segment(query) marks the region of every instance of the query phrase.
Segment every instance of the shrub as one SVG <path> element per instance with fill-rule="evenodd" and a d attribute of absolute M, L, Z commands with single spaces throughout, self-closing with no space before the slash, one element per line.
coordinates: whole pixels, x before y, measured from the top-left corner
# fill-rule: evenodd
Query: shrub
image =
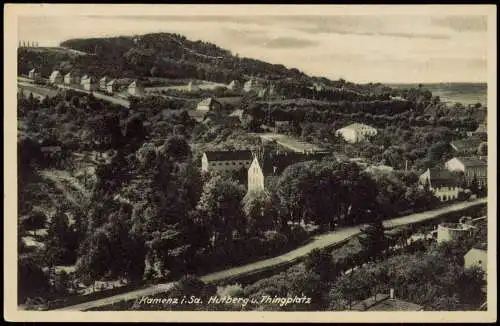
<path fill-rule="evenodd" d="M 220 297 L 228 296 L 233 297 L 239 297 L 243 295 L 243 288 L 241 284 L 237 283 L 238 284 L 233 284 L 225 286 L 218 286 L 217 289 L 216 294 Z"/>

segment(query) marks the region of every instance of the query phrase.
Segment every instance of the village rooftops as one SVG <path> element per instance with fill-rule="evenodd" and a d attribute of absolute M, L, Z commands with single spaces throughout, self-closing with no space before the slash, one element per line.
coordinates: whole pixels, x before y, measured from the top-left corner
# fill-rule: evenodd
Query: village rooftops
<path fill-rule="evenodd" d="M 475 167 L 483 167 L 487 166 L 487 159 L 482 157 L 456 157 L 456 159 L 460 161 L 466 168 Z"/>
<path fill-rule="evenodd" d="M 237 160 L 251 161 L 253 157 L 252 152 L 249 150 L 231 150 L 229 151 L 206 151 L 205 154 L 208 160 L 211 161 L 239 161 Z"/>
<path fill-rule="evenodd" d="M 452 186 L 456 186 L 458 183 L 458 176 L 454 173 L 450 171 L 437 167 L 438 168 L 433 168 L 429 169 L 430 179 L 431 185 L 434 187 Z"/>
<path fill-rule="evenodd" d="M 351 308 L 351 310 L 360 311 L 422 311 L 423 307 L 417 304 L 397 299 L 391 299 L 389 295 L 385 294 L 378 294 L 355 304 Z"/>
<path fill-rule="evenodd" d="M 112 86 L 116 84 L 117 84 L 117 83 L 116 79 L 113 79 L 109 81 L 109 83 L 108 81 L 106 85 L 108 86 Z"/>

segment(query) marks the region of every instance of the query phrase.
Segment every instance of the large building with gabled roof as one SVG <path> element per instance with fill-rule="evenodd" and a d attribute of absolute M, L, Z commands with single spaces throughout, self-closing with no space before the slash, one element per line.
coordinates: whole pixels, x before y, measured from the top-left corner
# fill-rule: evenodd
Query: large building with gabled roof
<path fill-rule="evenodd" d="M 228 172 L 237 171 L 241 169 L 248 169 L 252 161 L 253 156 L 251 150 L 229 150 L 227 151 L 207 151 L 203 153 L 202 160 L 202 171 L 205 172 L 215 171 L 224 172 Z"/>
<path fill-rule="evenodd" d="M 487 185 L 487 157 L 471 156 L 464 156 L 462 157 L 455 157 L 449 160 L 445 164 L 445 168 L 453 172 L 459 172 L 463 173 L 467 185 L 471 184 L 473 180 L 477 180 L 477 185 L 480 187 Z"/>
<path fill-rule="evenodd" d="M 359 142 L 363 140 L 377 135 L 377 129 L 368 125 L 363 124 L 359 123 L 354 123 L 339 129 L 335 133 L 336 135 L 343 137 L 346 141 L 350 143 L 354 143 Z"/>

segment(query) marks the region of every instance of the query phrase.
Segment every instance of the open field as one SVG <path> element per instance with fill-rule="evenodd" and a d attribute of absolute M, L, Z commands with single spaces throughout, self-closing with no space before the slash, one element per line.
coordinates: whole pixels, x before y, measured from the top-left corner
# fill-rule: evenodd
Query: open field
<path fill-rule="evenodd" d="M 309 152 L 314 151 L 323 151 L 326 150 L 315 145 L 304 141 L 298 140 L 292 137 L 283 134 L 273 133 L 263 133 L 261 134 L 253 133 L 249 135 L 251 135 L 260 137 L 264 140 L 271 141 L 275 141 L 279 144 L 296 152 L 301 153 Z"/>

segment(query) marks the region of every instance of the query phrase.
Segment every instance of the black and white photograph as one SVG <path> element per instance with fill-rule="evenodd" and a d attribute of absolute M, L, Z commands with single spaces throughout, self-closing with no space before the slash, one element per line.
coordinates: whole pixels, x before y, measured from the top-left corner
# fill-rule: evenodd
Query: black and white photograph
<path fill-rule="evenodd" d="M 128 311 L 165 321 L 183 311 L 188 319 L 211 312 L 203 321 L 235 311 L 245 315 L 241 322 L 276 312 L 300 312 L 299 320 L 312 320 L 317 312 L 326 321 L 338 321 L 337 313 L 371 322 L 371 312 L 384 312 L 387 320 L 397 321 L 407 314 L 414 321 L 436 312 L 477 314 L 457 320 L 496 320 L 496 6 L 486 5 L 416 6 L 254 5 L 24 5 L 7 6 L 4 19 L 13 19 L 5 51 L 11 53 L 5 77 L 5 150 L 5 251 L 4 270 L 9 272 L 4 291 L 18 320 L 50 316 L 98 320 L 105 313 L 120 321 L 133 320 Z"/>

